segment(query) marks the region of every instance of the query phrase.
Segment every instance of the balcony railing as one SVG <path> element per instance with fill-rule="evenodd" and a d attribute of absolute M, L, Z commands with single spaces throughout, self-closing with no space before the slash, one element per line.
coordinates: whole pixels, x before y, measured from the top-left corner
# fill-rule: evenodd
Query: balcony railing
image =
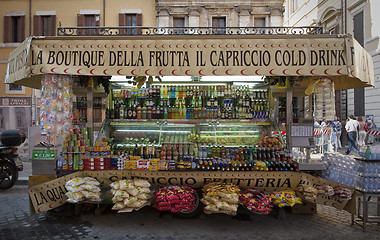
<path fill-rule="evenodd" d="M 92 27 L 58 27 L 58 36 L 124 36 L 147 35 L 288 35 L 292 35 L 325 34 L 322 27 L 311 26 L 303 27 L 228 27 L 224 28 L 216 27 L 136 27 Z"/>

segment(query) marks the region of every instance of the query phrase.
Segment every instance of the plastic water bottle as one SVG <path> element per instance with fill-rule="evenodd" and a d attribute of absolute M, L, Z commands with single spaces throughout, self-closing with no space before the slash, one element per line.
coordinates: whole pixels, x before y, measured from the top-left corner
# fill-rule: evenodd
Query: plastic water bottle
<path fill-rule="evenodd" d="M 61 152 L 60 154 L 57 158 L 57 166 L 56 164 L 57 169 L 62 169 L 63 165 L 63 155 Z"/>

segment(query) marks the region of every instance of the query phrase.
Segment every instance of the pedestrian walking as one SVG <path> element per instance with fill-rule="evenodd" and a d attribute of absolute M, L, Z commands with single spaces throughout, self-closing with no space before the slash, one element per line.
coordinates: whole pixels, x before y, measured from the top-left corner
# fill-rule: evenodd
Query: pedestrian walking
<path fill-rule="evenodd" d="M 369 130 L 376 128 L 376 126 L 373 122 L 372 120 L 368 120 L 368 121 L 367 125 Z M 373 144 L 374 142 L 374 135 L 372 134 L 368 134 L 368 144 Z"/>
<path fill-rule="evenodd" d="M 363 147 L 365 147 L 365 141 L 367 133 L 366 132 L 365 128 L 366 124 L 362 117 L 363 116 L 359 116 L 358 118 L 359 126 L 359 133 L 358 140 L 359 150 L 362 150 Z"/>
<path fill-rule="evenodd" d="M 335 151 L 338 151 L 338 149 L 342 148 L 340 137 L 341 137 L 342 130 L 342 126 L 341 122 L 340 122 L 338 117 L 335 117 L 335 119 L 332 124 L 333 131 L 332 134 L 332 141 L 335 147 Z"/>
<path fill-rule="evenodd" d="M 353 148 L 356 154 L 359 154 L 360 152 L 357 147 L 356 144 L 357 134 L 359 127 L 359 122 L 356 120 L 355 120 L 353 115 L 350 115 L 347 122 L 345 126 L 346 132 L 347 130 L 348 142 L 348 147 L 346 153 L 347 155 L 350 154 L 351 149 Z"/>

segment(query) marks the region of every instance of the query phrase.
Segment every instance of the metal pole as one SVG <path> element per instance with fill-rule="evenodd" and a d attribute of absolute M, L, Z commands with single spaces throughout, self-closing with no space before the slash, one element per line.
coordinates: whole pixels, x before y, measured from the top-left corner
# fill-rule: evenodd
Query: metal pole
<path fill-rule="evenodd" d="M 94 143 L 93 128 L 93 85 L 91 82 L 90 87 L 87 88 L 87 122 L 86 126 L 88 130 L 88 135 L 92 144 Z M 92 78 L 90 78 L 90 82 L 95 80 Z"/>
<path fill-rule="evenodd" d="M 287 81 L 289 81 L 288 86 L 286 89 L 286 120 L 287 132 L 286 137 L 287 147 L 288 151 L 291 151 L 292 148 L 290 142 L 291 144 L 290 137 L 290 127 L 292 123 L 292 118 L 293 110 L 292 106 L 293 94 L 293 83 L 290 77 L 289 78 L 288 76 Z"/>
<path fill-rule="evenodd" d="M 307 119 L 312 119 L 312 97 L 311 95 L 309 96 L 305 96 L 304 107 L 304 118 Z M 306 147 L 306 163 L 310 163 L 311 155 L 311 150 L 309 146 L 307 149 Z"/>

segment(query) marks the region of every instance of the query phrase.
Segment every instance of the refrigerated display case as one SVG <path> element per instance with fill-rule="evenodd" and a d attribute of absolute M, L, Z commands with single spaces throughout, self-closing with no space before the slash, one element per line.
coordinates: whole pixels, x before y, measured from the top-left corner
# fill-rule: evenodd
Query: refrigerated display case
<path fill-rule="evenodd" d="M 151 145 L 160 146 L 165 143 L 196 143 L 201 146 L 204 145 L 211 145 L 231 147 L 260 145 L 259 141 L 261 137 L 277 137 L 282 144 L 282 138 L 278 136 L 279 131 L 277 125 L 270 121 L 264 122 L 257 122 L 250 120 L 211 120 L 207 119 L 201 120 L 173 119 L 145 119 L 141 120 L 131 119 L 106 119 L 103 123 L 96 142 L 108 141 L 112 150 L 116 151 L 128 147 L 144 145 Z M 199 136 L 196 142 L 189 137 L 192 133 Z M 265 145 L 271 145 L 270 142 Z"/>

